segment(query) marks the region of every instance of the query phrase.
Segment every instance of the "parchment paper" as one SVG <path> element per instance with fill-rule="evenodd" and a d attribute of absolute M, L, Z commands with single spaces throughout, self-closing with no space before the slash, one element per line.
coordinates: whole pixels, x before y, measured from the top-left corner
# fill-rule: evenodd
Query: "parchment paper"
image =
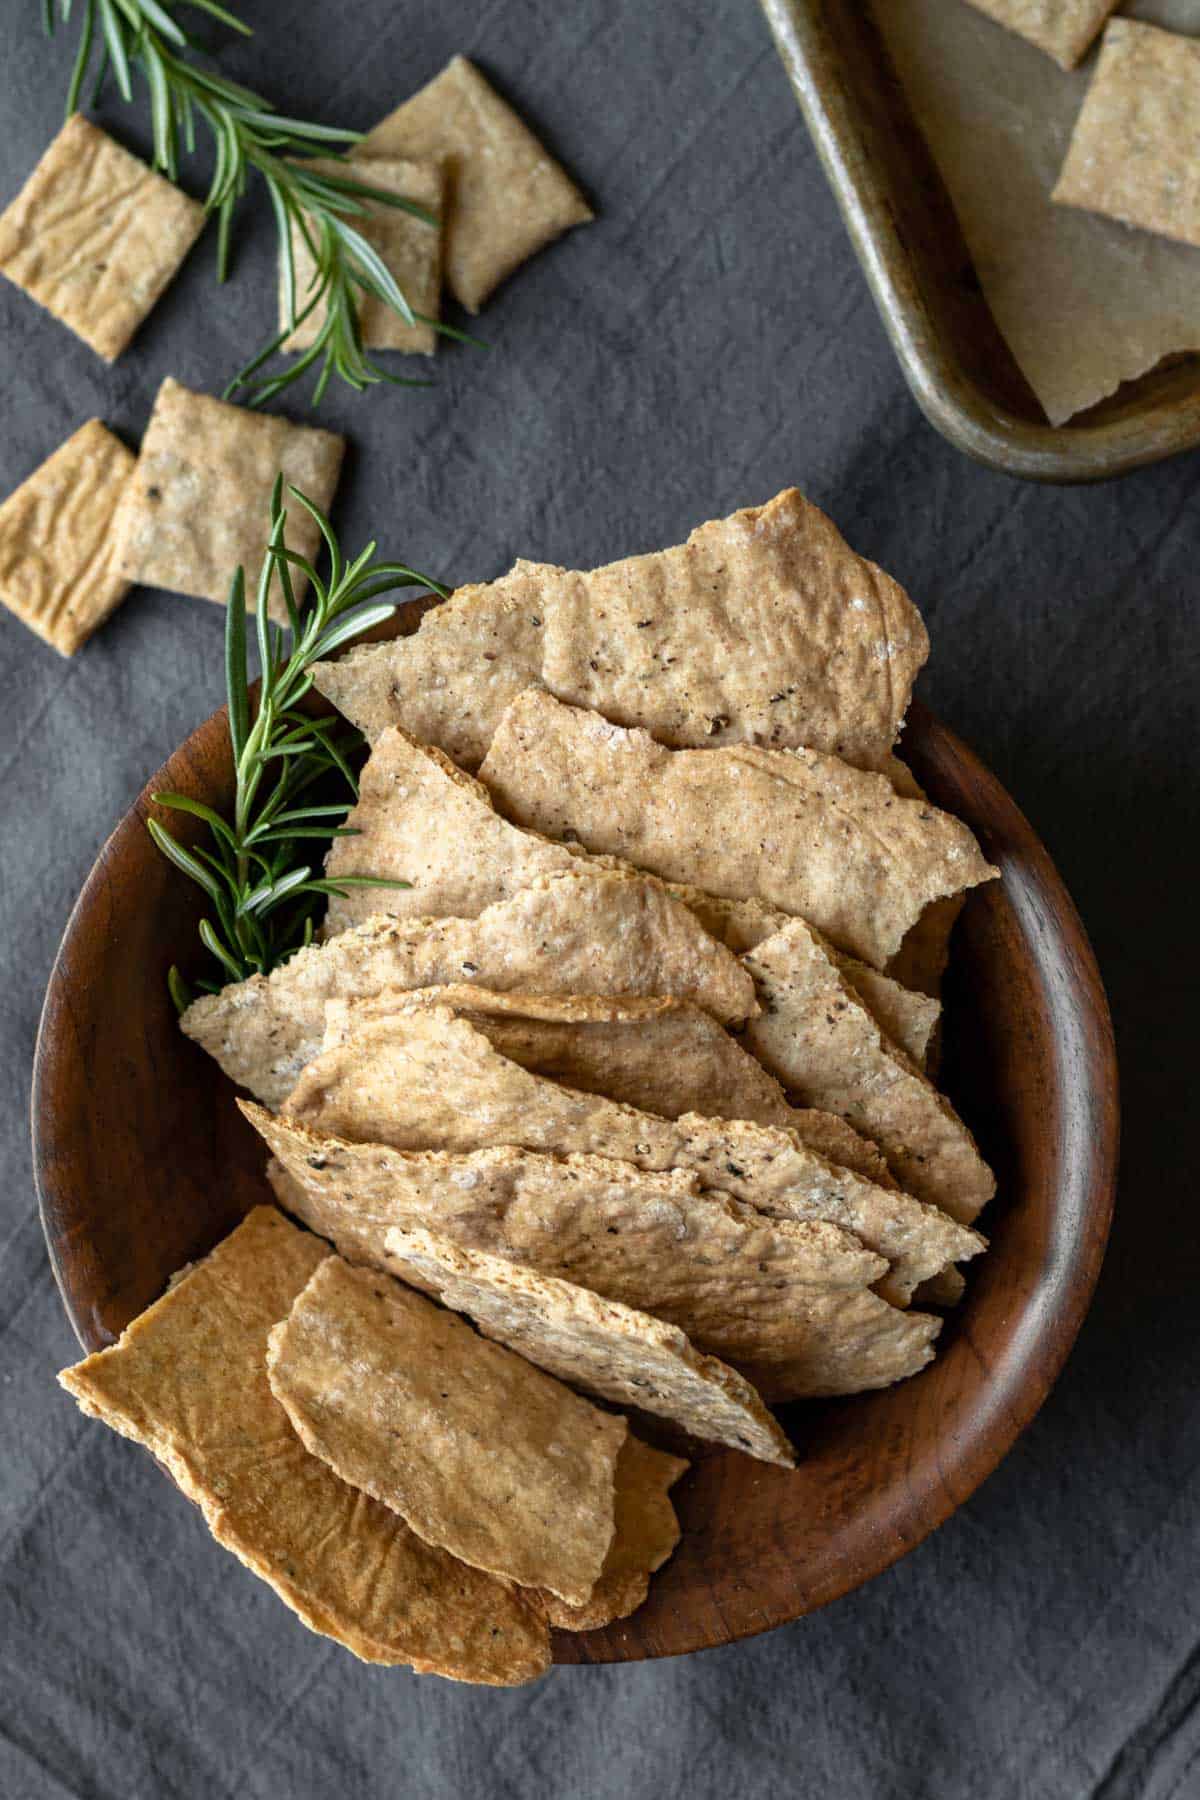
<path fill-rule="evenodd" d="M 1075 121 L 1096 64 L 1095 46 L 1077 70 L 1065 73 L 1048 56 L 958 0 L 873 0 L 873 8 L 916 118 L 948 188 L 990 308 L 1026 377 L 1055 425 L 1095 403 L 1175 352 L 1200 350 L 1200 251 L 1050 201 Z M 1121 12 L 1171 29 L 1200 34 L 1198 0 L 1139 0 Z"/>

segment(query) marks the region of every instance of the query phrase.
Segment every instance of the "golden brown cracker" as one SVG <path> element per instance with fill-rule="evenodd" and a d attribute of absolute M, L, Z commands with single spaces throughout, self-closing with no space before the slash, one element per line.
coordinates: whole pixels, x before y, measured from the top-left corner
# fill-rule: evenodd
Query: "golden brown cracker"
<path fill-rule="evenodd" d="M 477 312 L 492 291 L 525 261 L 573 225 L 589 221 L 593 215 L 582 195 L 529 129 L 466 58 L 456 55 L 438 76 L 369 131 L 355 154 L 360 157 L 439 159 L 445 163 L 448 179 L 444 224 L 446 281 L 454 295 L 471 312 Z"/>
<path fill-rule="evenodd" d="M 95 418 L 81 427 L 0 505 L 0 601 L 63 656 L 72 656 L 127 595 L 130 584 L 116 570 L 113 525 L 120 499 L 134 466 L 134 456 Z"/>
<path fill-rule="evenodd" d="M 148 1448 L 201 1510 L 215 1538 L 272 1587 L 309 1628 L 333 1639 L 367 1662 L 410 1664 L 414 1669 L 497 1686 L 523 1682 L 544 1672 L 550 1659 L 544 1622 L 512 1588 L 422 1543 L 391 1511 L 345 1483 L 305 1449 L 270 1390 L 266 1368 L 267 1338 L 328 1254 L 325 1244 L 287 1223 L 273 1207 L 261 1207 L 129 1326 L 116 1345 L 63 1372 L 59 1379 L 84 1410 Z"/>
<path fill-rule="evenodd" d="M 422 1539 L 475 1568 L 530 1588 L 544 1586 L 568 1605 L 581 1606 L 591 1598 L 614 1536 L 614 1467 L 627 1430 L 623 1418 L 601 1411 L 522 1358 L 480 1336 L 465 1321 L 387 1276 L 328 1257 L 270 1333 L 267 1363 L 271 1389 L 307 1448 L 345 1481 L 389 1507 Z"/>
<path fill-rule="evenodd" d="M 119 356 L 173 277 L 205 223 L 205 209 L 77 113 L 67 120 L 22 189 L 0 217 L 0 270 L 109 362 Z"/>

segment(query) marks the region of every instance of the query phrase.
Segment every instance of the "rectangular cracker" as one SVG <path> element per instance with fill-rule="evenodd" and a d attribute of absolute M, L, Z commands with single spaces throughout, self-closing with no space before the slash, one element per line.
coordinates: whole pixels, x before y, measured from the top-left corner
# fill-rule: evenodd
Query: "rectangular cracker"
<path fill-rule="evenodd" d="M 483 1338 L 461 1319 L 387 1276 L 329 1257 L 319 1266 L 286 1315 L 270 1332 L 267 1362 L 271 1390 L 307 1449 L 350 1485 L 372 1496 L 402 1518 L 421 1540 L 478 1569 L 525 1587 L 544 1586 L 571 1606 L 582 1606 L 593 1594 L 614 1535 L 614 1469 L 626 1431 L 625 1421 L 592 1405 L 512 1352 Z"/>
<path fill-rule="evenodd" d="M 1197 169 L 1196 144 L 1200 126 L 1200 41 L 1127 19 L 1113 19 L 1107 27 L 1095 73 L 1079 115 L 1053 198 L 1056 203 L 1086 209 L 1183 243 L 1200 246 L 1200 173 Z"/>
<path fill-rule="evenodd" d="M 0 271 L 110 363 L 121 353 L 169 283 L 205 224 L 205 209 L 77 113 L 64 124 L 22 189 L 0 217 Z"/>
<path fill-rule="evenodd" d="M 698 1353 L 680 1330 L 566 1281 L 543 1275 L 482 1252 L 462 1249 L 420 1227 L 390 1227 L 383 1236 L 388 1266 L 401 1278 L 426 1289 L 455 1311 L 466 1313 L 484 1333 L 557 1377 L 600 1397 L 666 1418 L 695 1437 L 714 1441 L 772 1463 L 793 1468 L 795 1459 L 787 1439 L 749 1382 L 715 1358 Z"/>
<path fill-rule="evenodd" d="M 379 202 L 364 201 L 365 213 L 348 217 L 346 222 L 377 251 L 415 313 L 431 321 L 439 317 L 441 280 L 441 226 L 427 223 L 404 210 Z M 350 178 L 420 204 L 437 217 L 443 206 L 443 172 L 440 163 L 373 157 L 352 168 L 339 159 L 305 159 L 303 167 L 314 174 Z M 360 290 L 357 310 L 363 347 L 433 355 L 439 336 L 432 323 L 409 324 L 377 296 Z M 306 241 L 293 222 L 291 230 L 297 316 L 308 303 L 316 264 Z M 297 352 L 312 345 L 328 314 L 323 299 L 282 343 L 284 352 Z M 279 329 L 284 330 L 289 322 L 285 304 L 283 262 L 280 258 Z"/>
<path fill-rule="evenodd" d="M 548 1638 L 543 1620 L 513 1589 L 424 1544 L 390 1510 L 349 1486 L 304 1448 L 270 1389 L 266 1368 L 267 1338 L 328 1254 L 325 1244 L 288 1224 L 273 1207 L 261 1207 L 129 1326 L 117 1344 L 64 1371 L 58 1379 L 84 1410 L 149 1449 L 201 1510 L 215 1539 L 270 1585 L 309 1628 L 340 1643 L 364 1661 L 409 1666 L 466 1681 L 507 1686 L 534 1678 L 549 1666 Z"/>
<path fill-rule="evenodd" d="M 473 770 L 480 766 L 506 706 L 527 686 L 542 685 L 564 701 L 594 709 L 619 724 L 642 727 L 671 748 L 710 747 L 741 741 L 815 748 L 868 768 L 888 758 L 929 645 L 920 616 L 904 591 L 879 568 L 852 552 L 832 522 L 793 488 L 767 503 L 697 527 L 685 544 L 584 572 L 521 561 L 498 582 L 465 587 L 425 615 L 416 634 L 381 645 L 356 647 L 335 663 L 316 665 L 316 685 L 373 740 L 394 723 Z"/>
<path fill-rule="evenodd" d="M 160 387 L 117 521 L 119 570 L 127 579 L 225 604 L 236 567 L 244 569 L 248 607 L 253 608 L 257 582 L 269 535 L 271 492 L 279 473 L 324 511 L 330 509 L 340 470 L 345 439 L 333 433 L 233 405 L 192 391 L 168 377 Z M 306 511 L 293 501 L 288 505 L 287 544 L 313 562 L 320 551 L 319 529 Z M 277 584 L 272 585 L 271 616 L 286 624 L 286 610 Z M 291 576 L 297 599 L 302 598 L 307 581 L 295 568 Z"/>
<path fill-rule="evenodd" d="M 354 1002 L 334 999 L 327 1003 L 324 1049 L 350 1041 L 363 1026 L 411 1009 L 445 1008 L 474 1025 L 503 1056 L 535 1074 L 671 1119 L 692 1111 L 709 1116 L 789 1125 L 793 1113 L 778 1082 L 707 1014 L 689 1003 L 665 998 L 609 998 L 492 993 L 464 984 L 404 993 L 390 992 Z"/>
<path fill-rule="evenodd" d="M 273 1108 L 281 1104 L 305 1065 L 320 1050 L 328 998 L 363 999 L 390 990 L 422 989 L 462 981 L 491 990 L 584 995 L 658 994 L 690 1000 L 724 1024 L 742 1020 L 755 1008 L 753 980 L 730 953 L 712 940 L 691 912 L 657 884 L 610 870 L 579 871 L 539 878 L 510 898 L 486 907 L 476 919 L 450 918 L 398 921 L 379 916 L 300 951 L 267 977 L 257 976 L 196 1000 L 183 1015 L 181 1028 L 215 1057 L 230 1077 Z"/>
<path fill-rule="evenodd" d="M 120 498 L 134 466 L 134 455 L 95 418 L 83 425 L 0 505 L 0 601 L 59 654 L 72 656 L 127 595 L 130 584 L 116 571 L 113 524 Z"/>
<path fill-rule="evenodd" d="M 538 140 L 465 57 L 455 56 L 441 73 L 368 132 L 355 157 L 439 159 L 445 163 L 448 179 L 444 225 L 446 282 L 466 310 L 476 312 L 494 289 L 526 260 L 571 227 L 594 217 L 583 196 Z"/>
<path fill-rule="evenodd" d="M 893 1265 L 880 1292 L 904 1305 L 918 1283 L 950 1262 L 974 1255 L 984 1240 L 934 1208 L 894 1188 L 875 1152 L 840 1117 L 796 1110 L 789 1129 L 691 1115 L 672 1121 L 552 1082 L 503 1057 L 471 1022 L 437 1006 L 361 1027 L 352 1041 L 325 1052 L 307 1067 L 284 1109 L 285 1118 L 323 1136 L 404 1150 L 467 1152 L 509 1145 L 537 1152 L 604 1157 L 653 1174 L 674 1169 L 692 1172 L 703 1189 L 717 1191 L 781 1219 L 827 1221 L 852 1233 Z M 846 1165 L 861 1151 L 863 1173 Z"/>
<path fill-rule="evenodd" d="M 570 1607 L 548 1591 L 537 1596 L 552 1627 L 574 1631 L 593 1630 L 630 1615 L 646 1600 L 650 1576 L 667 1561 L 679 1541 L 680 1529 L 668 1492 L 690 1466 L 687 1461 L 650 1447 L 629 1432 L 619 1452 L 615 1482 L 615 1532 L 601 1575 L 589 1600 L 579 1607 Z"/>
<path fill-rule="evenodd" d="M 792 1094 L 812 1106 L 840 1114 L 879 1145 L 895 1178 L 914 1196 L 938 1206 L 961 1224 L 969 1224 L 995 1192 L 995 1181 L 965 1124 L 915 1064 L 889 1040 L 831 958 L 816 933 L 797 918 L 745 956 L 762 1001 L 762 1013 L 748 1023 L 744 1042 Z"/>
<path fill-rule="evenodd" d="M 969 0 L 972 5 L 998 23 L 1023 37 L 1050 56 L 1065 69 L 1071 69 L 1080 61 L 1119 0 Z"/>
<path fill-rule="evenodd" d="M 887 775 L 856 769 L 833 757 L 806 750 L 766 750 L 751 745 L 709 750 L 670 750 L 642 731 L 614 726 L 598 714 L 565 705 L 540 689 L 529 689 L 509 705 L 479 774 L 500 809 L 520 826 L 558 840 L 569 837 L 592 853 L 609 853 L 670 882 L 690 883 L 727 898 L 761 899 L 782 911 L 804 917 L 844 950 L 881 969 L 930 900 L 977 885 L 994 875 L 967 826 L 924 801 L 898 797 Z"/>
<path fill-rule="evenodd" d="M 348 1260 L 386 1267 L 382 1241 L 389 1226 L 420 1225 L 465 1249 L 478 1249 L 572 1282 L 676 1325 L 699 1348 L 741 1368 L 785 1367 L 793 1396 L 860 1391 L 906 1378 L 928 1362 L 937 1324 L 922 1314 L 900 1311 L 869 1288 L 886 1274 L 888 1264 L 835 1225 L 776 1219 L 718 1193 L 704 1193 L 688 1170 L 653 1175 L 600 1157 L 540 1155 L 511 1147 L 457 1155 L 400 1152 L 382 1145 L 358 1145 L 314 1134 L 256 1108 L 245 1108 L 288 1178 L 279 1196 L 311 1228 L 332 1239 Z"/>

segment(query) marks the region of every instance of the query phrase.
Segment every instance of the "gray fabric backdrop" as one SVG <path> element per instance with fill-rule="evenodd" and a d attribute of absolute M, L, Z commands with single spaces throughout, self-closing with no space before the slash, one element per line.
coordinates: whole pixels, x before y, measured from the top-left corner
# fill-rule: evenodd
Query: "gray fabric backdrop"
<path fill-rule="evenodd" d="M 753 0 L 595 4 L 246 0 L 259 37 L 223 60 L 296 113 L 365 127 L 460 48 L 479 59 L 589 189 L 600 218 L 522 271 L 485 312 L 491 354 L 445 353 L 431 392 L 330 397 L 325 413 L 352 441 L 336 512 L 341 528 L 456 581 L 493 576 L 515 555 L 584 564 L 677 540 L 695 523 L 798 483 L 912 590 L 936 644 L 922 692 L 999 772 L 1045 836 L 1089 924 L 1110 989 L 1123 1059 L 1127 1135 L 1123 1198 L 1099 1299 L 1057 1393 L 999 1473 L 937 1536 L 878 1582 L 819 1616 L 741 1646 L 657 1665 L 559 1671 L 530 1691 L 498 1695 L 366 1668 L 304 1630 L 221 1550 L 147 1459 L 78 1414 L 52 1377 L 76 1352 L 48 1270 L 31 1186 L 26 1117 L 30 1059 L 45 979 L 69 908 L 99 844 L 150 771 L 220 699 L 220 613 L 202 603 L 140 590 L 81 656 L 66 664 L 0 613 L 0 956 L 0 1793 L 12 1800 L 187 1796 L 684 1796 L 1127 1797 L 1200 1795 L 1200 1592 L 1197 1585 L 1197 1165 L 1193 1100 L 1198 719 L 1196 457 L 1093 491 L 1039 491 L 970 467 L 929 430 L 903 388 Z M 0 282 L 1 493 L 94 412 L 135 443 L 163 375 L 217 391 L 244 350 L 274 329 L 270 231 L 244 242 L 235 286 L 213 290 L 209 239 L 114 369 Z M 35 0 L 5 0 L 0 200 L 13 194 L 58 125 L 69 52 L 42 43 Z M 100 116 L 138 146 L 145 114 L 108 101 Z"/>

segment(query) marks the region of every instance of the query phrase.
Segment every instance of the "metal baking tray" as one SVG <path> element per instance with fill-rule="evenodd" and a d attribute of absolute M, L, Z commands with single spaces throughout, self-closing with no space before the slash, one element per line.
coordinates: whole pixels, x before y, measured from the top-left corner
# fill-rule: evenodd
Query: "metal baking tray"
<path fill-rule="evenodd" d="M 910 111 L 867 0 L 760 0 L 907 384 L 928 421 L 956 447 L 986 466 L 1026 479 L 1064 483 L 1102 480 L 1200 445 L 1200 356 L 1173 358 L 1063 426 L 1051 427 L 1007 347 L 986 304 L 948 195 Z"/>

